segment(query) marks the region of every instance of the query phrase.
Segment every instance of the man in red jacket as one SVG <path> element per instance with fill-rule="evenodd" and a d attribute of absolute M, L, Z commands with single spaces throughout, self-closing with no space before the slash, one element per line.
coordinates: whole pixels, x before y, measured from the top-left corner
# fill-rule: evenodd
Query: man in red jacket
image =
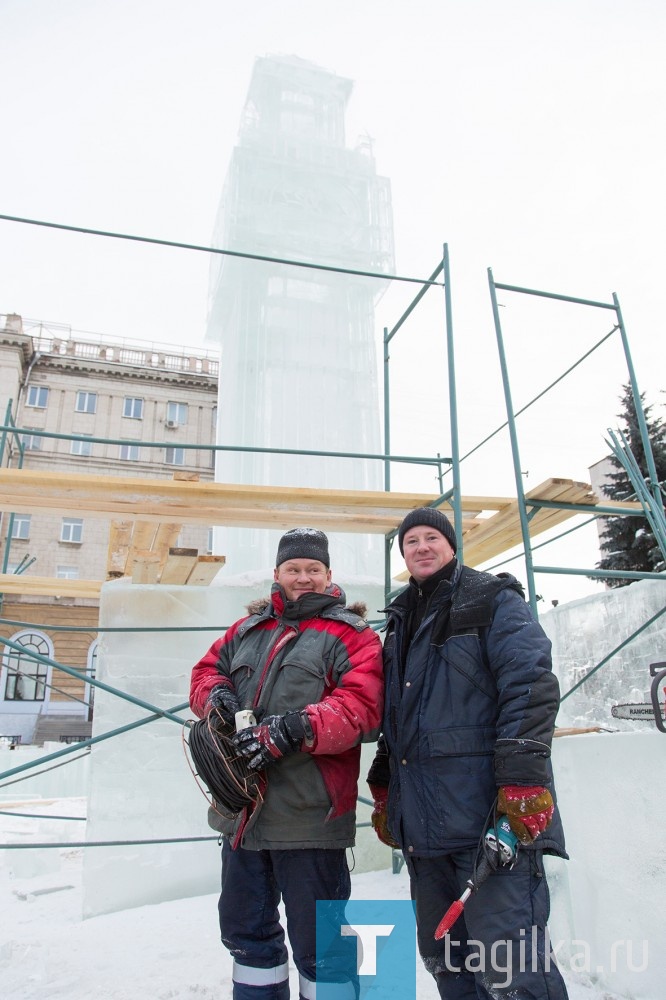
<path fill-rule="evenodd" d="M 287 949 L 277 907 L 282 898 L 294 961 L 299 971 L 299 1000 L 315 1000 L 316 939 L 315 932 L 316 900 L 348 900 L 351 888 L 345 848 L 353 845 L 361 741 L 376 738 L 383 706 L 382 645 L 363 617 L 365 609 L 345 607 L 345 594 L 332 582 L 326 534 L 313 528 L 295 528 L 280 538 L 271 597 L 249 608 L 250 615 L 233 624 L 192 669 L 190 707 L 200 718 L 215 710 L 231 721 L 238 710 L 251 710 L 258 723 L 236 733 L 232 740 L 252 771 L 265 772 L 266 788 L 262 801 L 251 816 L 233 816 L 215 826 L 225 834 L 222 856 L 222 887 L 219 909 L 222 940 L 233 956 L 233 1000 L 289 1000 Z M 339 986 L 339 1000 L 353 1000 L 356 991 L 350 982 Z"/>

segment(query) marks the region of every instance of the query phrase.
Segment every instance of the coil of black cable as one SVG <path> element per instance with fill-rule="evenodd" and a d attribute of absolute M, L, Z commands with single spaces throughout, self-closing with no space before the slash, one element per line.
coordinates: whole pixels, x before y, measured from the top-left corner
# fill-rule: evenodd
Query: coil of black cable
<path fill-rule="evenodd" d="M 260 795 L 259 786 L 262 778 L 258 773 L 249 770 L 245 758 L 239 754 L 231 740 L 235 729 L 225 721 L 219 712 L 211 711 L 207 717 L 192 724 L 187 738 L 190 754 L 197 773 L 206 786 L 214 800 L 231 813 L 239 813 L 243 808 L 255 805 Z"/>

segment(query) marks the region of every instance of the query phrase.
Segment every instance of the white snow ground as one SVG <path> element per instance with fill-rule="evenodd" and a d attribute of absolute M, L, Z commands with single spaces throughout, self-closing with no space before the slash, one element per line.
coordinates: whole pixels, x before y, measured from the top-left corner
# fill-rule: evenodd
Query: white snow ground
<path fill-rule="evenodd" d="M 82 848 L 7 850 L 0 849 L 0 887 L 2 906 L 0 937 L 0 994 L 4 1000 L 175 1000 L 225 1000 L 231 997 L 231 961 L 220 943 L 217 922 L 217 893 L 213 885 L 209 895 L 144 906 L 82 920 Z M 40 820 L 0 814 L 0 843 L 74 842 L 83 838 L 85 824 L 71 820 Z M 409 898 L 408 883 L 404 870 L 397 876 L 386 870 L 352 876 L 353 898 Z M 65 816 L 84 816 L 86 799 L 67 799 L 2 804 L 2 810 Z M 571 1000 L 621 1000 L 621 995 L 596 988 L 585 974 L 564 971 Z M 434 982 L 418 962 L 416 971 L 418 1000 L 439 1000 Z M 292 976 L 292 996 L 298 996 L 296 981 Z"/>

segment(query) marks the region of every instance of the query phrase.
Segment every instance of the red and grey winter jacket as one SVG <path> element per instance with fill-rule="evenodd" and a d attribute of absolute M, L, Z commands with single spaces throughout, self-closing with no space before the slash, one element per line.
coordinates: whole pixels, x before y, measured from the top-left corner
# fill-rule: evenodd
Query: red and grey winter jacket
<path fill-rule="evenodd" d="M 361 741 L 376 739 L 383 708 L 382 650 L 380 640 L 356 608 L 345 608 L 345 594 L 334 584 L 324 594 L 308 593 L 296 601 L 288 601 L 281 586 L 273 584 L 271 599 L 251 605 L 249 616 L 233 624 L 192 669 L 190 693 L 190 707 L 200 718 L 206 714 L 206 702 L 213 687 L 224 682 L 234 686 L 242 708 L 253 709 L 258 717 L 306 709 L 314 736 L 299 752 L 277 761 L 267 772 L 267 788 L 260 811 L 243 835 L 242 846 L 249 849 L 338 848 L 353 845 Z"/>

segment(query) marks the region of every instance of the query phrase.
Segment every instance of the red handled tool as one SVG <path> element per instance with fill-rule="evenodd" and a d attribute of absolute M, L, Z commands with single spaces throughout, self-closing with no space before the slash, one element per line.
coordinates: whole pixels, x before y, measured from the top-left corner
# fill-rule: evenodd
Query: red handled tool
<path fill-rule="evenodd" d="M 495 826 L 491 826 L 485 835 L 484 842 L 487 850 L 472 876 L 466 883 L 467 887 L 459 899 L 453 902 L 444 915 L 437 927 L 434 936 L 436 940 L 442 939 L 449 931 L 462 912 L 467 901 L 472 894 L 477 891 L 492 871 L 496 870 L 498 860 L 500 865 L 510 864 L 516 857 L 519 843 L 518 839 L 511 829 L 507 816 L 502 816 Z M 495 852 L 498 856 L 497 860 L 491 858 L 490 852 Z"/>

